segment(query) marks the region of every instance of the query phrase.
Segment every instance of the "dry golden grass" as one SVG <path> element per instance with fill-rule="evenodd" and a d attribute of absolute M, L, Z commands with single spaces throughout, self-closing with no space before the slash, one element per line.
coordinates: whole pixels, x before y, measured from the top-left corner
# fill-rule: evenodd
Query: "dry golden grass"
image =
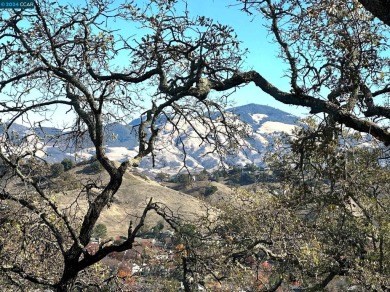
<path fill-rule="evenodd" d="M 174 214 L 182 217 L 188 220 L 195 220 L 200 215 L 206 214 L 205 213 L 207 203 L 190 195 L 173 190 L 147 178 L 127 171 L 124 177 L 121 187 L 108 207 L 103 210 L 98 223 L 104 223 L 107 227 L 107 235 L 111 236 L 126 235 L 130 220 L 136 223 L 150 199 L 152 198 L 153 202 L 164 204 L 170 208 Z M 79 190 L 73 190 L 56 194 L 56 199 L 62 209 L 77 215 L 80 218 L 85 212 L 88 206 L 88 202 L 85 194 L 79 194 Z M 104 184 L 108 179 L 107 174 L 103 173 L 90 175 L 80 173 L 82 168 L 76 167 L 70 171 L 79 180 L 83 182 L 95 180 L 101 180 Z M 154 211 L 150 211 L 146 221 L 147 226 L 153 226 L 161 219 Z"/>

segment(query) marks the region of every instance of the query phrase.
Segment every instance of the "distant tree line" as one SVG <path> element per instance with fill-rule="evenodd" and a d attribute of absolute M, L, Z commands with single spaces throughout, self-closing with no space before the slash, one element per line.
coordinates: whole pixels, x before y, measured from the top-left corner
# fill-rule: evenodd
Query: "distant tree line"
<path fill-rule="evenodd" d="M 193 182 L 198 181 L 209 181 L 222 182 L 234 186 L 242 186 L 259 182 L 272 181 L 275 179 L 275 175 L 271 171 L 264 167 L 253 164 L 247 164 L 244 166 L 240 166 L 234 165 L 227 168 L 222 168 L 209 172 L 205 169 L 197 173 L 181 173 L 171 176 L 169 174 L 161 172 L 156 175 L 156 178 L 161 181 L 167 181 L 180 184 L 184 186 L 189 185 Z"/>

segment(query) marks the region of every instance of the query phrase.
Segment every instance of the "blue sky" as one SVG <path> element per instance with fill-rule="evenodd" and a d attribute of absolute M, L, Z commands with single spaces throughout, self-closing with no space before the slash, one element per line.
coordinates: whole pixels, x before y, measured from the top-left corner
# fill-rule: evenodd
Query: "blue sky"
<path fill-rule="evenodd" d="M 279 47 L 274 43 L 265 26 L 266 22 L 259 16 L 255 17 L 247 14 L 241 11 L 242 6 L 237 6 L 235 0 L 188 0 L 188 7 L 193 16 L 200 15 L 209 17 L 223 24 L 227 24 L 233 27 L 242 43 L 242 48 L 248 48 L 249 52 L 244 69 L 249 70 L 253 69 L 260 73 L 269 81 L 280 89 L 286 91 L 290 91 L 289 80 L 283 77 L 286 66 L 281 59 L 277 58 Z M 306 114 L 310 111 L 302 107 L 286 105 L 275 100 L 271 97 L 252 84 L 238 90 L 232 97 L 239 105 L 254 103 L 268 105 L 299 116 Z"/>
<path fill-rule="evenodd" d="M 272 41 L 272 37 L 265 27 L 265 21 L 259 16 L 251 16 L 240 10 L 242 6 L 236 5 L 238 1 L 232 0 L 188 0 L 188 9 L 191 17 L 202 16 L 206 16 L 222 24 L 230 25 L 236 32 L 243 48 L 248 48 L 249 52 L 247 59 L 244 65 L 244 70 L 255 70 L 264 76 L 269 81 L 280 89 L 286 91 L 290 91 L 289 80 L 283 77 L 286 66 L 277 56 L 280 48 Z M 306 114 L 310 110 L 301 107 L 286 105 L 275 100 L 271 97 L 252 84 L 239 89 L 231 96 L 230 100 L 235 102 L 237 106 L 252 103 L 262 104 L 271 106 L 298 116 Z M 125 23 L 118 22 L 112 26 L 120 27 L 121 31 L 126 32 L 129 26 L 124 29 Z M 136 3 L 142 6 L 142 2 L 147 4 L 148 0 L 137 0 Z M 85 3 L 84 0 L 77 0 L 72 3 Z"/>
<path fill-rule="evenodd" d="M 248 48 L 249 53 L 244 64 L 243 70 L 255 70 L 264 76 L 269 81 L 282 90 L 286 91 L 290 91 L 289 80 L 283 77 L 286 66 L 277 56 L 279 48 L 272 40 L 272 37 L 264 26 L 265 22 L 260 16 L 254 17 L 247 14 L 240 10 L 241 6 L 232 6 L 232 4 L 238 4 L 233 0 L 188 0 L 188 8 L 191 17 L 204 16 L 211 18 L 220 23 L 230 25 L 238 35 L 238 39 L 242 42 L 241 47 Z M 282 104 L 263 92 L 253 84 L 249 84 L 239 89 L 231 95 L 229 100 L 234 102 L 234 105 L 238 106 L 253 103 L 268 105 L 298 116 L 302 116 L 308 112 L 308 109 L 300 107 Z M 123 32 L 132 33 L 130 26 L 120 22 L 109 24 L 112 27 L 120 27 Z M 51 116 L 53 122 L 61 123 L 58 119 L 58 112 Z M 60 115 L 65 120 L 73 120 L 73 115 L 68 113 L 66 116 Z M 76 0 L 71 3 L 75 5 L 85 3 L 85 0 Z M 141 3 L 149 0 L 137 0 L 136 2 Z M 65 3 L 70 1 L 64 1 L 60 0 L 59 3 Z M 35 120 L 34 114 L 30 116 Z M 42 120 L 37 117 L 36 120 Z M 114 4 L 119 4 L 120 2 Z"/>

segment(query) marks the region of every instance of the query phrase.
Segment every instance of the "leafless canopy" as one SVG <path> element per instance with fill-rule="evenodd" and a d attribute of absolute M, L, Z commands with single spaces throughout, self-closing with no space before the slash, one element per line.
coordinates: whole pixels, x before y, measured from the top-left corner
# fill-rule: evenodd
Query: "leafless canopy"
<path fill-rule="evenodd" d="M 390 114 L 387 99 L 390 90 L 389 63 L 386 55 L 388 26 L 374 19 L 364 6 L 387 24 L 389 19 L 377 8 L 389 1 L 327 1 L 321 0 L 239 1 L 245 11 L 254 14 L 260 14 L 269 21 L 269 29 L 280 46 L 280 56 L 288 63 L 291 91 L 283 92 L 268 82 L 266 78 L 255 71 L 243 72 L 241 68 L 245 52 L 240 50 L 234 31 L 228 26 L 216 23 L 205 17 L 190 18 L 184 2 L 176 0 L 150 0 L 145 7 L 138 7 L 133 1 L 121 3 L 109 0 L 88 1 L 84 6 L 62 5 L 57 1 L 34 1 L 34 9 L 2 11 L 0 26 L 0 109 L 2 115 L 2 134 L 0 142 L 1 176 L 0 198 L 17 204 L 21 209 L 18 220 L 0 219 L 7 230 L 14 230 L 16 238 L 22 238 L 20 249 L 28 250 L 39 249 L 38 254 L 47 254 L 46 259 L 28 258 L 29 265 L 22 265 L 28 260 L 0 253 L 4 264 L 0 268 L 10 282 L 18 284 L 24 281 L 51 286 L 61 291 L 68 291 L 80 272 L 112 252 L 131 248 L 135 237 L 149 211 L 160 209 L 153 201 L 147 205 L 138 225 L 129 227 L 128 240 L 118 245 L 102 245 L 97 253 L 91 256 L 86 250 L 94 226 L 102 211 L 109 203 L 121 185 L 124 173 L 129 167 L 137 166 L 142 158 L 154 151 L 154 143 L 160 130 L 159 119 L 163 117 L 178 131 L 173 115 L 191 125 L 194 118 L 206 127 L 206 134 L 198 132 L 207 143 L 218 128 L 211 123 L 210 114 L 218 110 L 222 114 L 223 98 L 216 100 L 210 99 L 210 92 L 227 92 L 251 82 L 277 100 L 287 104 L 309 107 L 313 113 L 325 113 L 334 121 L 372 135 L 389 146 L 390 140 L 387 124 Z M 19 121 L 30 122 L 33 129 L 39 128 L 38 113 L 44 122 L 54 113 L 74 113 L 74 122 L 66 126 L 77 136 L 87 133 L 95 149 L 97 159 L 109 175 L 109 180 L 90 201 L 81 223 L 74 221 L 61 210 L 42 185 L 45 170 L 38 162 L 39 142 L 31 132 L 20 138 L 12 132 L 12 126 Z M 125 121 L 136 115 L 141 116 L 138 131 L 139 148 L 136 156 L 117 167 L 107 156 L 104 149 L 104 125 L 114 121 Z M 63 264 L 48 278 L 41 277 L 43 268 L 53 269 L 54 262 Z M 23 192 L 14 192 L 15 181 L 25 187 Z M 236 133 L 227 124 L 222 115 L 222 124 L 226 126 L 228 134 Z M 21 221 L 30 223 L 20 228 L 15 228 Z M 31 230 L 36 230 L 34 237 L 27 237 Z M 124 28 L 135 35 L 123 34 Z M 47 264 L 36 264 L 40 259 Z M 86 185 L 83 189 L 88 191 L 90 186 Z"/>
<path fill-rule="evenodd" d="M 79 272 L 99 261 L 112 251 L 122 251 L 131 248 L 135 237 L 149 211 L 158 209 L 157 204 L 149 202 L 138 225 L 129 227 L 128 239 L 119 245 L 102 246 L 96 254 L 91 255 L 86 251 L 93 229 L 102 211 L 109 203 L 121 185 L 124 173 L 129 167 L 137 166 L 142 158 L 153 153 L 155 141 L 161 126 L 161 119 L 173 125 L 174 130 L 179 132 L 178 121 L 183 120 L 191 126 L 201 123 L 206 130 L 198 133 L 204 142 L 214 141 L 216 151 L 221 151 L 214 138 L 222 126 L 226 129 L 225 133 L 233 139 L 236 134 L 222 115 L 224 96 L 217 102 L 207 98 L 211 90 L 217 86 L 221 90 L 233 87 L 224 85 L 224 81 L 234 77 L 238 71 L 244 55 L 231 28 L 203 17 L 190 18 L 184 2 L 165 0 L 150 1 L 145 7 L 139 7 L 132 2 L 118 3 L 113 1 L 99 0 L 88 2 L 83 6 L 63 5 L 55 1 L 36 1 L 34 9 L 2 11 L 0 30 L 0 46 L 1 92 L 0 111 L 3 115 L 2 135 L 0 149 L 4 182 L 1 187 L 0 199 L 18 204 L 30 219 L 43 225 L 42 234 L 48 234 L 35 239 L 33 246 L 49 245 L 57 251 L 58 263 L 62 263 L 56 272 L 51 263 L 37 265 L 52 270 L 51 277 L 44 279 L 39 276 L 42 272 L 30 257 L 30 265 L 18 260 L 18 256 L 3 259 L 2 270 L 12 282 L 22 280 L 51 286 L 61 291 L 68 291 L 73 284 Z M 44 167 L 38 163 L 39 142 L 33 132 L 54 114 L 74 113 L 74 122 L 65 126 L 76 138 L 87 134 L 96 152 L 97 159 L 109 175 L 108 183 L 98 188 L 99 193 L 94 195 L 81 222 L 75 221 L 61 210 L 47 190 L 43 189 L 42 179 L 45 175 Z M 139 150 L 136 156 L 117 167 L 107 156 L 104 149 L 104 127 L 111 122 L 126 121 L 135 116 L 141 117 L 138 129 Z M 16 136 L 12 130 L 20 120 L 31 125 L 31 129 L 26 136 Z M 221 126 L 215 127 L 211 121 L 211 115 L 220 111 Z M 15 181 L 26 186 L 26 190 L 20 193 L 12 192 Z M 88 184 L 80 188 L 88 193 L 93 186 Z M 36 163 L 35 171 L 26 171 L 22 167 L 30 167 Z M 113 29 L 108 25 L 117 23 Z M 35 172 L 40 171 L 38 179 Z"/>
<path fill-rule="evenodd" d="M 336 122 L 347 126 L 359 131 L 369 133 L 387 145 L 390 145 L 390 134 L 388 130 L 388 121 L 390 112 L 388 107 L 389 81 L 388 41 L 387 36 L 389 27 L 388 18 L 389 1 L 330 1 L 316 0 L 302 1 L 298 0 L 286 1 L 253 1 L 241 0 L 241 9 L 252 15 L 260 15 L 268 20 L 269 30 L 274 37 L 275 42 L 280 46 L 280 57 L 286 61 L 291 84 L 291 92 L 283 92 L 268 83 L 264 77 L 255 72 L 241 73 L 240 77 L 252 81 L 259 87 L 277 100 L 287 104 L 309 107 L 313 114 L 324 113 Z M 373 15 L 378 17 L 384 24 L 373 17 Z"/>

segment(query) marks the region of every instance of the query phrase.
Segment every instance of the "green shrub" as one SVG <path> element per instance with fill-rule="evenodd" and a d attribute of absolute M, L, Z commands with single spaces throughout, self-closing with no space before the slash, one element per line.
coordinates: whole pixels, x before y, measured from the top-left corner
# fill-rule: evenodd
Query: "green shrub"
<path fill-rule="evenodd" d="M 181 173 L 183 174 L 178 174 L 175 179 L 175 182 L 180 184 L 184 186 L 187 186 L 191 184 L 192 180 L 191 175 L 190 175 L 187 173 Z"/>
<path fill-rule="evenodd" d="M 91 173 L 92 172 L 93 172 L 97 173 L 102 171 L 103 169 L 103 167 L 99 161 L 96 161 L 90 164 Z"/>
<path fill-rule="evenodd" d="M 103 167 L 99 161 L 95 160 L 95 161 L 86 166 L 82 171 L 84 173 L 90 174 L 93 173 L 98 173 L 102 171 L 103 169 Z"/>
<path fill-rule="evenodd" d="M 209 196 L 213 194 L 217 191 L 218 191 L 218 187 L 213 185 L 212 186 L 208 186 L 205 190 L 204 194 L 205 196 Z"/>
<path fill-rule="evenodd" d="M 243 172 L 240 177 L 239 183 L 242 185 L 244 185 L 251 184 L 256 182 L 256 178 L 254 174 L 249 172 Z"/>
<path fill-rule="evenodd" d="M 203 170 L 199 173 L 198 173 L 196 177 L 198 181 L 207 181 L 209 179 L 209 175 L 207 171 L 205 170 Z"/>
<path fill-rule="evenodd" d="M 67 171 L 73 168 L 74 166 L 74 161 L 70 159 L 66 158 L 60 163 L 64 166 L 64 170 Z"/>
<path fill-rule="evenodd" d="M 170 175 L 166 173 L 161 172 L 157 174 L 156 177 L 159 180 L 163 182 L 171 180 L 170 179 Z"/>
<path fill-rule="evenodd" d="M 63 173 L 64 173 L 64 166 L 60 163 L 55 163 L 50 166 L 51 171 L 51 175 L 54 177 L 58 177 L 59 176 Z"/>

